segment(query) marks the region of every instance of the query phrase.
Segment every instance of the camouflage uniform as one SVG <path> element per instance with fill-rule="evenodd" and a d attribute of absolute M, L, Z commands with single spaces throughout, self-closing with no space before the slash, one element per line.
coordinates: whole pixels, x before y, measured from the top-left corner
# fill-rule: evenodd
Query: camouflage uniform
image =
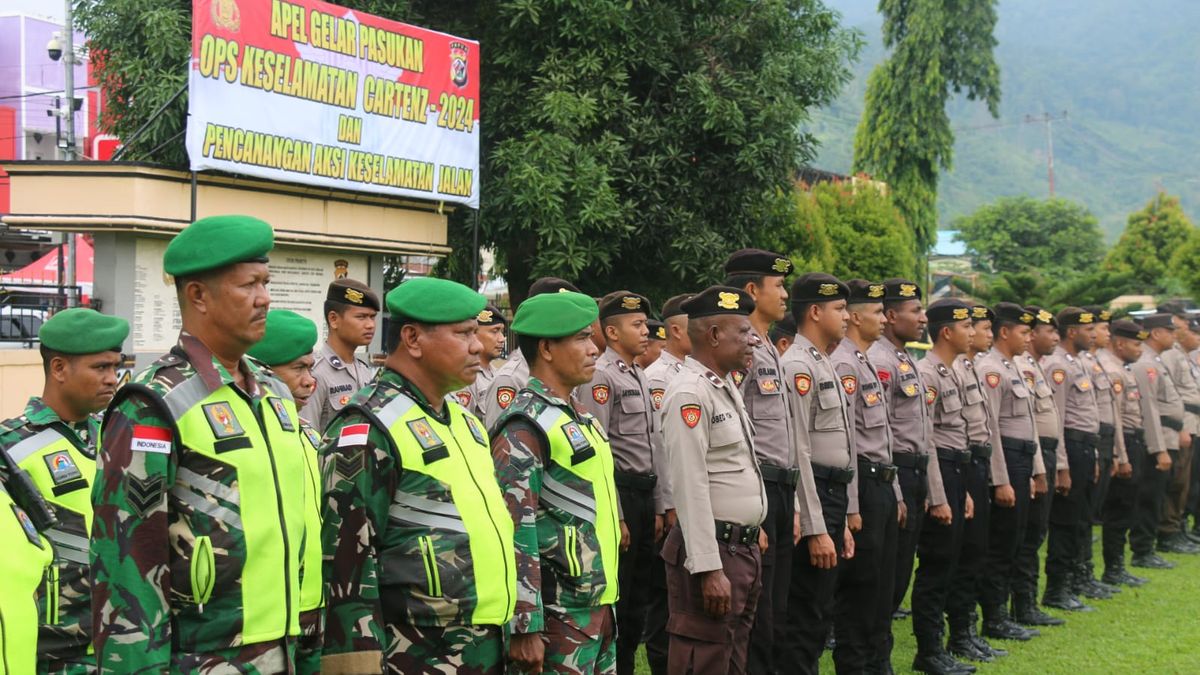
<path fill-rule="evenodd" d="M 620 534 L 612 472 L 612 455 L 598 422 L 575 403 L 560 399 L 533 377 L 498 422 L 491 444 L 498 477 L 515 524 L 518 599 L 511 629 L 515 634 L 541 633 L 546 643 L 544 671 L 560 673 L 616 673 L 613 606 L 617 588 L 608 586 L 606 572 L 615 573 Z M 594 447 L 591 460 L 602 463 L 607 482 L 595 483 L 577 473 L 585 458 L 567 468 L 551 459 L 550 436 L 559 429 L 549 426 L 566 414 L 575 426 L 581 454 Z M 586 426 L 601 442 L 594 446 L 579 429 Z M 590 500 L 595 506 L 591 513 L 578 504 Z M 598 497 L 601 490 L 608 490 L 608 501 Z M 602 505 L 608 502 L 608 513 L 601 512 Z"/>
<path fill-rule="evenodd" d="M 91 545 L 94 639 L 98 667 L 109 672 L 275 673 L 293 669 L 298 626 L 299 555 L 303 545 L 303 482 L 276 479 L 304 474 L 296 414 L 287 387 L 244 358 L 239 365 L 249 391 L 240 390 L 231 374 L 197 338 L 182 332 L 176 347 L 119 391 L 105 416 L 92 497 L 95 512 Z M 216 439 L 205 449 L 184 444 L 181 429 L 199 414 L 206 418 Z M 228 413 L 243 405 L 256 411 L 246 419 Z M 199 405 L 212 397 L 225 397 L 227 402 Z M 266 560 L 282 549 L 282 560 Z M 278 564 L 273 576 L 263 571 Z M 282 577 L 282 589 L 270 584 Z M 222 454 L 220 462 L 205 452 Z M 270 470 L 255 463 L 270 461 Z"/>
<path fill-rule="evenodd" d="M 501 672 L 503 662 L 500 626 L 511 618 L 515 591 L 511 524 L 486 451 L 487 439 L 481 424 L 448 395 L 439 415 L 418 389 L 399 373 L 385 367 L 370 385 L 356 394 L 329 426 L 321 453 L 325 495 L 322 511 L 326 620 L 322 667 L 325 673 L 430 672 L 468 674 Z M 421 436 L 425 469 L 449 459 L 449 466 L 472 472 L 472 498 L 482 498 L 498 540 L 474 541 L 464 528 L 465 511 L 458 510 L 459 493 L 417 467 L 407 471 L 399 465 L 400 447 L 383 420 L 395 404 L 425 415 L 407 425 L 417 435 L 416 425 L 426 432 L 436 423 L 437 431 Z M 508 590 L 507 610 L 498 620 L 475 622 L 475 612 L 481 601 L 477 584 L 497 582 L 475 576 L 472 555 L 476 546 L 498 546 L 508 560 L 486 560 L 499 566 Z M 470 438 L 439 438 L 449 424 L 463 424 L 483 453 L 487 476 L 477 475 L 479 457 L 465 451 L 473 449 Z M 492 514 L 489 506 L 493 498 L 503 512 Z"/>
<path fill-rule="evenodd" d="M 300 427 L 305 454 L 306 508 L 306 529 L 305 546 L 301 556 L 301 575 L 300 619 L 301 635 L 297 649 L 297 672 L 303 675 L 320 673 L 321 646 L 323 641 L 324 611 L 322 569 L 322 555 L 319 531 L 322 484 L 318 455 L 322 437 L 306 420 L 300 418 Z M 316 584 L 315 597 L 310 600 L 307 596 L 310 582 Z"/>
<path fill-rule="evenodd" d="M 94 474 L 95 442 L 99 429 L 99 420 L 95 416 L 74 424 L 64 421 L 38 396 L 29 399 L 23 415 L 0 423 L 0 446 L 4 447 L 13 461 L 27 470 L 43 495 L 54 509 L 59 525 L 44 533 L 54 546 L 55 567 L 36 593 L 40 623 L 38 634 L 38 669 L 44 673 L 89 673 L 95 671 L 95 658 L 90 654 L 91 626 L 90 584 L 88 576 L 87 545 L 91 515 L 90 488 Z M 77 458 L 62 444 L 65 440 L 82 456 Z M 0 458 L 0 475 L 6 476 L 8 468 Z"/>

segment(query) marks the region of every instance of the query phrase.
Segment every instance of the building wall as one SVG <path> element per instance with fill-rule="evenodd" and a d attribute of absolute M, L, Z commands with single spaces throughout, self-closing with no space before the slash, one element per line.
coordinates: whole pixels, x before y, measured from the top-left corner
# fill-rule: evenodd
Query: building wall
<path fill-rule="evenodd" d="M 44 382 L 41 358 L 38 350 L 20 349 L 0 349 L 0 419 L 6 419 L 20 414 L 30 396 L 41 394 Z"/>

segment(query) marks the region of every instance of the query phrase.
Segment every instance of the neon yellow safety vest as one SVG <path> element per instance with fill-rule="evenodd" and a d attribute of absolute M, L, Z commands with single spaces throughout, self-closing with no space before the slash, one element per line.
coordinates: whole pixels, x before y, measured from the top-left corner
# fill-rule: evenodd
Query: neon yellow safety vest
<path fill-rule="evenodd" d="M 302 441 L 305 452 L 305 477 L 306 501 L 304 517 L 305 533 L 305 549 L 303 553 L 303 574 L 301 579 L 299 611 L 304 612 L 324 607 L 322 567 L 321 520 L 320 510 L 323 491 L 319 461 L 320 435 L 309 425 L 301 421 Z"/>
<path fill-rule="evenodd" d="M 4 551 L 0 558 L 0 675 L 22 675 L 36 672 L 36 650 L 39 621 L 35 594 L 51 566 L 53 555 L 50 542 L 38 533 L 28 515 L 14 503 L 7 491 L 0 484 L 0 547 Z"/>
<path fill-rule="evenodd" d="M 405 606 L 388 608 L 385 613 L 399 613 L 418 625 L 449 625 L 457 622 L 472 625 L 504 625 L 512 618 L 516 599 L 514 525 L 495 476 L 489 443 L 481 423 L 450 397 L 445 400 L 450 420 L 446 425 L 432 417 L 406 395 L 400 394 L 369 414 L 390 436 L 398 455 L 401 477 L 389 511 L 388 530 L 381 545 L 381 594 L 389 593 Z M 424 563 L 423 583 L 415 583 L 406 572 L 414 555 Z"/>

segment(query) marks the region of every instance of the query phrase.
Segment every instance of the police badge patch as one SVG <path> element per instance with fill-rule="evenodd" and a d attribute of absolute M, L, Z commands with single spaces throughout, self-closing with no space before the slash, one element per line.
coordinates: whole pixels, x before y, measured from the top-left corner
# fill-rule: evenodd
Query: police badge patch
<path fill-rule="evenodd" d="M 233 415 L 229 405 L 226 401 L 204 405 L 203 410 L 216 438 L 221 439 L 244 435 L 244 431 Z"/>
<path fill-rule="evenodd" d="M 988 372 L 985 376 L 985 380 L 989 387 L 993 388 L 997 388 L 1000 384 L 1002 380 L 1001 375 L 995 372 Z"/>
<path fill-rule="evenodd" d="M 806 373 L 800 373 L 795 375 L 794 380 L 794 385 L 797 392 L 800 396 L 805 396 L 811 391 L 812 381 L 811 376 Z"/>
<path fill-rule="evenodd" d="M 858 391 L 857 382 L 857 378 L 853 375 L 846 375 L 841 378 L 842 386 L 846 394 L 850 396 L 854 395 Z"/>
<path fill-rule="evenodd" d="M 686 426 L 693 429 L 698 425 L 702 416 L 701 407 L 697 404 L 684 404 L 680 409 L 681 417 Z"/>
<path fill-rule="evenodd" d="M 502 409 L 506 409 L 512 402 L 515 397 L 516 390 L 511 387 L 498 387 L 496 393 L 496 402 Z"/>
<path fill-rule="evenodd" d="M 81 478 L 81 472 L 68 451 L 64 450 L 47 455 L 43 458 L 47 466 L 54 484 L 61 485 L 69 481 Z"/>
<path fill-rule="evenodd" d="M 592 386 L 592 397 L 599 405 L 605 405 L 609 401 L 610 395 L 610 390 L 607 385 L 600 384 Z"/>
<path fill-rule="evenodd" d="M 1051 376 L 1055 384 L 1059 385 L 1063 384 L 1066 378 L 1065 370 L 1061 369 L 1056 369 L 1052 371 Z"/>
<path fill-rule="evenodd" d="M 462 391 L 455 392 L 454 396 L 459 404 L 464 407 L 469 407 L 472 399 L 471 393 L 465 390 L 460 390 Z"/>
<path fill-rule="evenodd" d="M 651 388 L 650 393 L 651 399 L 656 411 L 661 409 L 665 393 L 665 390 L 661 388 Z"/>

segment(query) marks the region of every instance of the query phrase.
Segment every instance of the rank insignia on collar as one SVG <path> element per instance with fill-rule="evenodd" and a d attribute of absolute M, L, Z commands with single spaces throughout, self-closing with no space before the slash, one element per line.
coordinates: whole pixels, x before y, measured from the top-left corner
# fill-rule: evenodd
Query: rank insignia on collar
<path fill-rule="evenodd" d="M 464 419 L 470 432 L 477 443 L 484 446 L 488 445 L 486 436 L 479 424 L 475 419 L 468 415 L 464 415 Z"/>
<path fill-rule="evenodd" d="M 799 373 L 795 375 L 794 382 L 795 389 L 800 396 L 806 396 L 811 390 L 812 384 L 812 380 L 810 375 L 806 373 Z"/>
<path fill-rule="evenodd" d="M 1066 378 L 1065 370 L 1061 369 L 1056 369 L 1052 371 L 1051 376 L 1055 384 L 1062 385 Z"/>
<path fill-rule="evenodd" d="M 592 387 L 592 396 L 596 403 L 602 405 L 606 405 L 610 398 L 610 390 L 608 386 L 603 384 L 597 384 Z"/>
<path fill-rule="evenodd" d="M 506 409 L 511 404 L 515 397 L 516 391 L 514 388 L 505 386 L 506 387 L 498 387 L 496 391 L 496 402 L 502 409 Z"/>
<path fill-rule="evenodd" d="M 852 396 L 858 391 L 857 382 L 857 378 L 853 375 L 846 375 L 841 378 L 841 383 L 845 392 L 848 396 Z"/>
<path fill-rule="evenodd" d="M 819 351 L 814 347 L 809 347 L 808 350 L 810 354 L 815 360 L 820 361 L 821 359 L 821 355 Z"/>
<path fill-rule="evenodd" d="M 293 433 L 296 429 L 281 399 L 273 397 L 269 399 L 272 408 L 281 426 L 282 430 Z"/>
<path fill-rule="evenodd" d="M 454 396 L 459 404 L 464 407 L 469 407 L 472 399 L 471 393 L 462 389 L 461 391 L 455 392 Z"/>
<path fill-rule="evenodd" d="M 925 400 L 928 405 L 932 406 L 936 402 L 938 393 L 937 389 L 933 387 L 927 387 L 926 391 Z"/>
<path fill-rule="evenodd" d="M 680 409 L 681 418 L 686 426 L 693 429 L 698 425 L 701 419 L 702 415 L 701 407 L 697 404 L 683 404 Z"/>
<path fill-rule="evenodd" d="M 616 362 L 618 369 L 622 372 L 628 372 L 630 369 L 629 365 L 622 360 L 617 360 Z"/>
<path fill-rule="evenodd" d="M 1000 374 L 995 372 L 988 372 L 985 376 L 985 380 L 989 387 L 993 388 L 997 388 L 1000 384 L 1002 379 Z"/>
<path fill-rule="evenodd" d="M 651 399 L 656 411 L 661 409 L 665 393 L 665 390 L 661 388 L 651 388 L 650 392 Z"/>
<path fill-rule="evenodd" d="M 947 368 L 944 364 L 937 364 L 937 372 L 942 376 L 948 376 L 949 372 Z"/>
<path fill-rule="evenodd" d="M 216 438 L 221 439 L 244 435 L 244 431 L 234 416 L 228 403 L 224 402 L 218 402 L 204 405 L 203 410 Z"/>
<path fill-rule="evenodd" d="M 48 454 L 43 458 L 51 475 L 54 485 L 61 485 L 69 481 L 81 478 L 82 473 L 71 456 L 69 451 L 63 450 Z"/>
<path fill-rule="evenodd" d="M 865 354 L 859 350 L 855 350 L 855 355 L 858 360 L 865 363 L 867 360 Z"/>
<path fill-rule="evenodd" d="M 334 355 L 329 357 L 329 362 L 334 368 L 341 369 L 345 367 L 344 362 L 338 356 Z"/>

